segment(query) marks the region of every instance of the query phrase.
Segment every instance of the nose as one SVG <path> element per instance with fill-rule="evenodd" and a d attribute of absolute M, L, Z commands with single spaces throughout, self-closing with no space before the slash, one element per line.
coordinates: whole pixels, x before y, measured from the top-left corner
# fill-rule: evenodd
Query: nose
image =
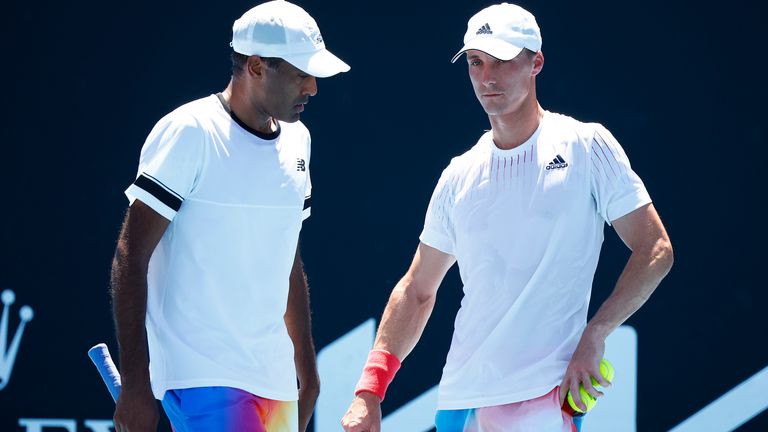
<path fill-rule="evenodd" d="M 317 93 L 317 84 L 316 77 L 312 76 L 308 76 L 305 81 L 303 90 L 302 94 L 309 96 L 315 96 Z"/>
<path fill-rule="evenodd" d="M 496 84 L 496 79 L 494 74 L 492 68 L 485 64 L 484 64 L 482 69 L 481 76 L 481 81 L 483 85 L 488 86 L 492 86 Z"/>

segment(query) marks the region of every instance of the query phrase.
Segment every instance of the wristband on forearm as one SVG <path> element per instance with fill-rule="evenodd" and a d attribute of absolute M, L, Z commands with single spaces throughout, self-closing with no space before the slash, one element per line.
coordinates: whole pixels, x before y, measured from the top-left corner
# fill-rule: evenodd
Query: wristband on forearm
<path fill-rule="evenodd" d="M 388 386 L 401 366 L 401 362 L 396 356 L 387 351 L 379 349 L 374 349 L 369 352 L 368 358 L 359 381 L 355 389 L 355 396 L 362 392 L 369 392 L 375 394 L 383 401 Z"/>

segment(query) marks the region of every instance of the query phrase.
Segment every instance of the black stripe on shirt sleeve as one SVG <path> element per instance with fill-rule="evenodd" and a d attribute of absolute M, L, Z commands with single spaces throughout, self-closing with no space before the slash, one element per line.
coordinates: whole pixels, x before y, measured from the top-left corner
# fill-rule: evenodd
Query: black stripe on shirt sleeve
<path fill-rule="evenodd" d="M 168 207 L 176 211 L 180 209 L 182 201 L 180 197 L 157 180 L 145 174 L 142 174 L 135 180 L 134 185 L 148 193 L 160 201 Z"/>
<path fill-rule="evenodd" d="M 305 210 L 311 207 L 311 196 L 307 196 L 309 197 L 305 197 L 304 203 L 303 210 Z"/>

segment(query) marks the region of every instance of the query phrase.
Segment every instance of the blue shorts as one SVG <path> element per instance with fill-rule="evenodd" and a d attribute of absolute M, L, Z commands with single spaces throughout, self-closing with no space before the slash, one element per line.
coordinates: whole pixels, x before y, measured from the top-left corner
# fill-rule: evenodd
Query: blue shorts
<path fill-rule="evenodd" d="M 298 432 L 298 405 L 296 401 L 278 401 L 262 398 L 240 389 L 225 387 L 201 387 L 197 388 L 168 390 L 161 402 L 175 432 L 192 432 L 205 431 L 228 432 L 242 431 L 253 432 Z"/>
<path fill-rule="evenodd" d="M 559 402 L 559 388 L 556 387 L 546 395 L 530 400 L 497 406 L 454 410 L 438 410 L 435 421 L 438 432 L 526 432 L 530 431 L 545 432 L 579 432 L 581 420 L 572 417 L 561 409 Z"/>

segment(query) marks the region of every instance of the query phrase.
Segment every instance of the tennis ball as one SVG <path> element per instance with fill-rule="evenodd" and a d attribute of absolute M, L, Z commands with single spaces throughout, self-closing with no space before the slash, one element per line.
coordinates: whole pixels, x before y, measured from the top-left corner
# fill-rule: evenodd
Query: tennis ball
<path fill-rule="evenodd" d="M 568 392 L 567 397 L 568 402 L 571 408 L 576 412 L 583 413 L 592 409 L 597 403 L 597 399 L 595 398 L 586 391 L 581 384 L 579 390 L 581 398 L 583 402 L 587 408 L 585 412 L 577 406 L 573 399 L 570 391 Z"/>
<path fill-rule="evenodd" d="M 608 360 L 604 358 L 600 363 L 600 371 L 605 380 L 606 380 L 610 383 L 612 383 L 614 376 L 614 369 L 612 365 Z M 600 384 L 592 377 L 592 382 L 594 386 L 598 386 Z"/>
<path fill-rule="evenodd" d="M 586 411 L 582 411 L 575 403 L 569 390 L 567 395 L 567 399 L 570 406 L 575 412 L 583 413 L 592 409 L 597 404 L 597 399 L 591 395 L 580 385 L 579 391 L 582 400 L 587 407 Z M 606 359 L 602 359 L 600 363 L 600 372 L 605 380 L 612 383 L 614 376 L 614 369 L 611 363 Z M 599 386 L 599 384 L 593 377 L 591 380 L 594 386 Z"/>

